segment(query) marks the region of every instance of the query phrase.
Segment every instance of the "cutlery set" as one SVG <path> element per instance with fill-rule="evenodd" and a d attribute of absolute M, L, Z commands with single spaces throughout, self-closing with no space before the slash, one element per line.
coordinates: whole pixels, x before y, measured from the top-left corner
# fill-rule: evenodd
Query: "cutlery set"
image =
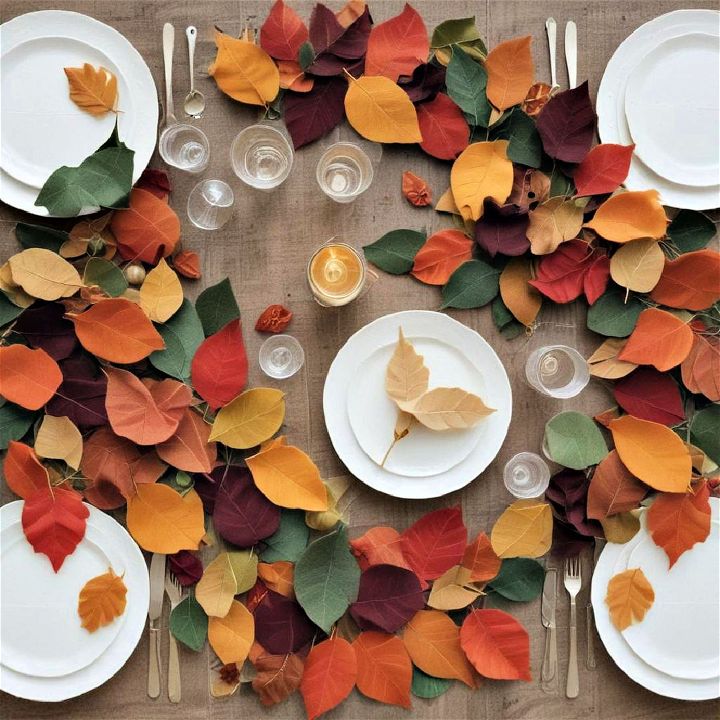
<path fill-rule="evenodd" d="M 567 21 L 565 28 L 565 56 L 569 85 L 571 90 L 577 86 L 577 27 L 575 21 Z M 551 83 L 553 91 L 560 87 L 557 81 L 556 48 L 557 34 L 557 24 L 554 18 L 550 17 L 546 21 L 545 25 L 548 39 L 551 75 Z"/>

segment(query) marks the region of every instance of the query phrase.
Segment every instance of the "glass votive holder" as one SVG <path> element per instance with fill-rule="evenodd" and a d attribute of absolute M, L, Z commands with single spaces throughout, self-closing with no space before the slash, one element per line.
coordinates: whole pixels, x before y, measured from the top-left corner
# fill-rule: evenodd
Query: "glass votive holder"
<path fill-rule="evenodd" d="M 208 179 L 200 182 L 193 188 L 188 198 L 187 207 L 187 213 L 190 220 L 196 227 L 206 230 L 212 230 L 219 229 L 227 223 L 233 213 L 234 195 L 232 190 L 228 184 L 221 180 L 215 179 Z"/>
<path fill-rule="evenodd" d="M 286 334 L 270 336 L 262 345 L 259 354 L 259 360 L 260 366 L 264 373 L 270 377 L 277 379 L 285 379 L 291 377 L 301 369 L 304 363 L 304 351 L 298 340 L 294 337 Z"/>
<path fill-rule="evenodd" d="M 543 494 L 549 485 L 550 475 L 549 467 L 539 455 L 529 452 L 521 452 L 510 459 L 504 467 L 503 476 L 505 487 L 515 497 L 523 499 L 535 498 Z"/>
<path fill-rule="evenodd" d="M 580 353 L 573 348 L 562 345 L 552 345 L 539 348 L 531 353 L 526 362 L 525 371 L 527 382 L 539 392 L 549 397 L 560 399 L 567 399 L 578 395 L 588 384 L 590 377 L 589 369 L 586 361 Z"/>
<path fill-rule="evenodd" d="M 262 190 L 271 190 L 280 185 L 289 175 L 293 164 L 294 152 L 288 137 L 281 131 L 268 125 L 258 124 L 244 129 L 235 138 L 231 147 L 231 160 L 234 172 L 244 182 L 254 188 Z"/>
<path fill-rule="evenodd" d="M 326 149 L 318 162 L 316 169 L 316 179 L 322 191 L 333 200 L 339 203 L 347 203 L 351 202 L 368 189 L 372 182 L 374 173 L 373 163 L 368 155 L 357 145 L 351 142 L 337 142 Z"/>
<path fill-rule="evenodd" d="M 210 154 L 208 138 L 203 131 L 192 125 L 180 123 L 176 123 L 165 128 L 160 136 L 158 149 L 163 160 L 169 165 L 191 173 L 200 173 L 208 166 Z"/>

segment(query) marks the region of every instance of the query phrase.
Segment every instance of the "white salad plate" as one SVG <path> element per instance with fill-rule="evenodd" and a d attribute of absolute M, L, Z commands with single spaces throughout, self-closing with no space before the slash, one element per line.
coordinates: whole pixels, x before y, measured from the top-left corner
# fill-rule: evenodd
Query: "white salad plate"
<path fill-rule="evenodd" d="M 117 118 L 119 137 L 135 153 L 133 183 L 137 180 L 151 158 L 156 143 L 158 116 L 157 92 L 148 66 L 134 47 L 115 29 L 88 16 L 73 12 L 49 10 L 29 13 L 14 18 L 0 26 L 0 199 L 17 208 L 38 215 L 48 215 L 47 208 L 33 205 L 40 190 L 53 171 L 62 166 L 76 166 L 101 146 L 110 136 Z M 105 68 L 116 75 L 118 83 L 118 112 L 95 117 L 81 109 L 70 99 L 65 67 L 82 67 L 84 63 Z M 84 208 L 83 215 L 98 208 Z"/>
<path fill-rule="evenodd" d="M 477 477 L 497 455 L 506 436 L 512 412 L 512 393 L 505 369 L 494 350 L 479 334 L 444 314 L 430 311 L 406 311 L 381 317 L 355 333 L 338 352 L 327 375 L 323 396 L 325 423 L 336 453 L 352 474 L 370 487 L 396 497 L 417 499 L 437 497 L 462 488 Z M 383 468 L 380 463 L 392 440 L 397 413 L 385 392 L 385 371 L 397 341 L 400 327 L 406 337 L 424 357 L 430 372 L 430 387 L 457 386 L 478 394 L 487 406 L 496 409 L 470 430 L 435 432 L 413 427 L 409 435 L 396 443 Z"/>

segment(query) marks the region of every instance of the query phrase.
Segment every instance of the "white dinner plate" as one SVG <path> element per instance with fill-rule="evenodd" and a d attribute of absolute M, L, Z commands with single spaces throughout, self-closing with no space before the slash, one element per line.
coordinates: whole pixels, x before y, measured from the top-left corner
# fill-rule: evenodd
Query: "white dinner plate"
<path fill-rule="evenodd" d="M 720 13 L 713 10 L 677 10 L 658 17 L 636 29 L 616 50 L 607 65 L 599 89 L 597 99 L 598 128 L 602 142 L 629 145 L 634 142 L 629 129 L 625 112 L 626 85 L 631 74 L 644 57 L 662 42 L 684 35 L 698 33 L 710 34 L 716 37 L 720 34 Z M 658 189 L 663 203 L 672 207 L 705 210 L 720 207 L 720 184 L 705 186 L 683 185 L 664 178 L 649 167 L 634 152 L 625 185 L 630 190 Z M 668 88 L 666 95 L 674 92 Z M 682 143 L 681 137 L 676 141 Z"/>
<path fill-rule="evenodd" d="M 83 694 L 107 681 L 123 666 L 134 650 L 144 629 L 149 600 L 149 582 L 145 560 L 136 544 L 124 529 L 108 515 L 87 504 L 90 513 L 85 537 L 56 574 L 45 555 L 35 553 L 25 539 L 15 537 L 20 527 L 23 501 L 15 501 L 0 508 L 0 525 L 3 543 L 0 564 L 2 575 L 2 654 L 0 658 L 0 689 L 18 697 L 40 701 L 61 701 Z M 85 582 L 107 571 L 108 560 L 116 572 L 121 570 L 127 590 L 125 613 L 110 625 L 91 634 L 81 627 L 77 609 L 78 594 Z M 33 671 L 34 662 L 43 674 Z"/>
<path fill-rule="evenodd" d="M 437 497 L 462 488 L 477 477 L 497 455 L 505 438 L 512 414 L 512 394 L 505 369 L 493 349 L 479 334 L 444 314 L 430 311 L 407 311 L 381 317 L 355 333 L 337 353 L 326 378 L 323 397 L 325 423 L 336 453 L 351 473 L 372 488 L 396 497 L 417 499 Z M 350 420 L 348 390 L 358 379 L 362 363 L 377 350 L 393 346 L 397 342 L 399 325 L 407 337 L 416 342 L 421 338 L 431 339 L 454 348 L 464 354 L 482 376 L 482 396 L 485 404 L 496 409 L 476 427 L 478 438 L 468 456 L 446 471 L 426 476 L 399 475 L 380 466 L 363 450 L 355 436 Z M 378 393 L 385 394 L 381 378 Z M 366 422 L 373 423 L 375 419 L 367 416 Z M 431 383 L 435 383 L 431 372 Z"/>
<path fill-rule="evenodd" d="M 73 12 L 48 10 L 30 13 L 14 18 L 0 26 L 0 198 L 12 206 L 39 215 L 48 215 L 47 209 L 33 205 L 40 189 L 51 173 L 60 166 L 77 166 L 109 138 L 117 117 L 112 112 L 98 118 L 82 110 L 70 99 L 65 67 L 80 67 L 86 62 L 112 71 L 118 79 L 118 129 L 120 139 L 135 152 L 133 182 L 137 180 L 152 156 L 156 142 L 158 114 L 157 92 L 148 67 L 134 47 L 115 29 L 88 16 Z M 84 208 L 83 215 L 98 208 Z"/>

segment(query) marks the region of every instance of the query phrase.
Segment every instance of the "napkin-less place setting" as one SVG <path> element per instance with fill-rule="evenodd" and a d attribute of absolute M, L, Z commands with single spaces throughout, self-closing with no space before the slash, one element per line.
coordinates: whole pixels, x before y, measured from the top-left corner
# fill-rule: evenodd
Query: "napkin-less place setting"
<path fill-rule="evenodd" d="M 49 220 L 16 223 L 17 249 L 0 268 L 0 435 L 5 483 L 19 499 L 0 508 L 1 634 L 0 689 L 23 699 L 57 703 L 110 683 L 144 636 L 148 652 L 147 697 L 182 703 L 183 658 L 210 645 L 211 696 L 228 699 L 248 684 L 266 706 L 299 691 L 311 720 L 341 704 L 355 690 L 370 700 L 409 708 L 460 683 L 481 694 L 480 680 L 535 682 L 547 694 L 577 699 L 600 651 L 593 628 L 614 663 L 632 680 L 660 696 L 695 701 L 720 697 L 718 464 L 720 255 L 708 247 L 716 228 L 702 211 L 720 206 L 717 131 L 720 42 L 717 11 L 675 11 L 644 24 L 617 48 L 599 87 L 597 119 L 586 82 L 578 84 L 578 25 L 568 20 L 563 31 L 569 89 L 557 81 L 557 22 L 546 20 L 552 84 L 537 81 L 529 36 L 505 40 L 488 51 L 472 18 L 448 19 L 430 32 L 413 6 L 376 25 L 365 3 L 352 1 L 337 13 L 319 3 L 307 23 L 289 5 L 277 0 L 257 29 L 247 21 L 239 39 L 215 27 L 217 53 L 207 69 L 221 93 L 266 115 L 222 150 L 196 122 L 208 122 L 205 95 L 195 88 L 195 43 L 209 28 L 185 29 L 190 80 L 179 120 L 173 103 L 174 26 L 157 28 L 163 47 L 165 99 L 159 138 L 157 92 L 146 62 L 120 33 L 89 16 L 63 11 L 29 12 L 0 25 L 0 196 L 6 204 Z M 255 331 L 268 334 L 256 360 L 273 387 L 248 387 L 249 359 L 231 277 L 206 286 L 191 303 L 180 280 L 203 281 L 199 254 L 181 244 L 181 223 L 173 207 L 172 172 L 205 173 L 211 153 L 228 152 L 228 165 L 250 191 L 271 192 L 298 175 L 294 154 L 313 142 L 324 143 L 314 179 L 329 202 L 359 204 L 382 164 L 381 144 L 404 144 L 448 164 L 447 189 L 433 198 L 444 229 L 425 231 L 434 188 L 412 171 L 398 178 L 398 201 L 417 207 L 417 226 L 392 230 L 378 239 L 335 237 L 308 250 L 306 293 L 328 314 L 359 306 L 375 284 L 403 274 L 437 288 L 443 311 L 393 311 L 358 329 L 336 353 L 324 381 L 322 407 L 329 440 L 349 475 L 325 478 L 311 457 L 282 434 L 287 405 L 281 382 L 299 372 L 306 362 L 289 307 L 273 303 L 255 320 Z M 567 409 L 548 418 L 541 445 L 510 458 L 503 471 L 504 488 L 515 498 L 484 532 L 457 504 L 426 513 L 410 526 L 354 529 L 348 491 L 356 482 L 395 498 L 420 501 L 492 481 L 490 467 L 511 431 L 512 383 L 493 345 L 528 336 L 524 380 L 537 398 L 558 403 L 577 397 L 592 379 L 607 383 L 617 405 L 592 417 Z M 588 359 L 570 345 L 542 343 L 541 305 L 587 302 L 587 328 L 605 339 Z M 204 178 L 189 194 L 185 212 L 198 229 L 218 233 L 233 218 L 235 193 L 228 178 Z M 545 645 L 536 647 L 512 608 L 536 601 Z M 499 336 L 487 339 L 467 325 L 465 311 L 488 306 Z M 172 175 L 149 164 L 156 144 Z M 568 662 L 558 662 L 558 641 L 569 642 Z"/>

